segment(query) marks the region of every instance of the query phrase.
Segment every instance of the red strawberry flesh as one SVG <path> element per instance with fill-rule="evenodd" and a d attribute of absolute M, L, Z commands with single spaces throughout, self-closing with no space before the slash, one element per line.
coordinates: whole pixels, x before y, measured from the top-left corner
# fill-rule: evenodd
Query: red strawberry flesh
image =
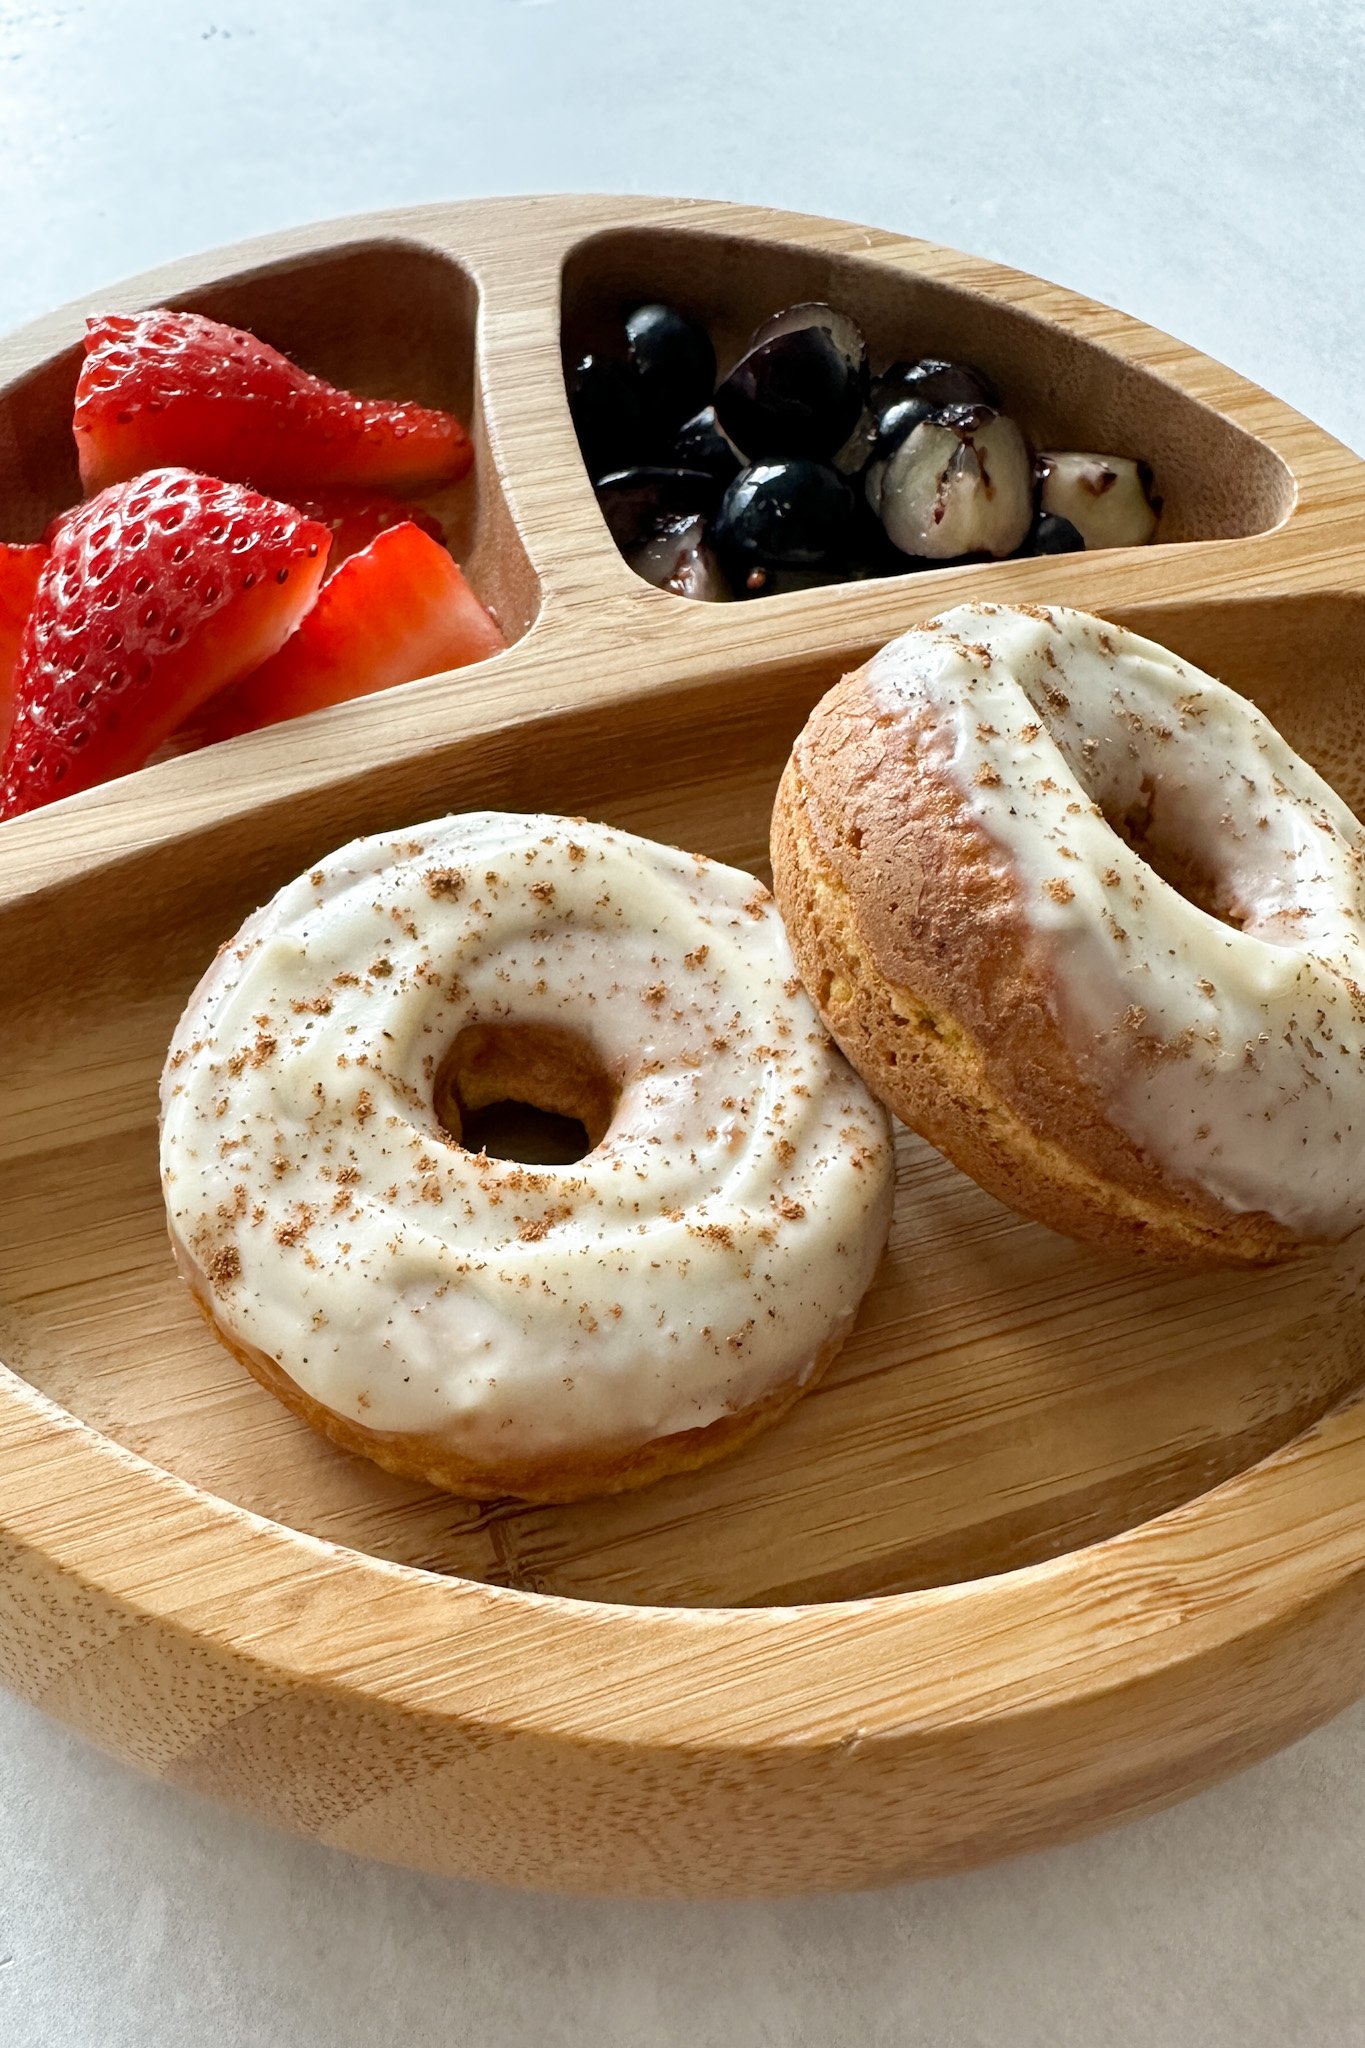
<path fill-rule="evenodd" d="M 0 768 L 0 818 L 24 812 L 138 767 L 204 702 L 272 657 L 308 610 L 322 581 L 329 542 L 327 528 L 242 486 L 176 469 L 162 469 L 108 489 L 69 518 L 56 534 L 21 642 L 16 675 L 16 713 Z"/>
<path fill-rule="evenodd" d="M 336 485 L 403 492 L 452 481 L 469 470 L 473 444 L 453 414 L 415 404 L 362 397 L 324 382 L 251 334 L 198 314 L 160 308 L 133 315 L 103 314 L 89 320 L 73 425 L 86 493 L 170 462 L 281 494 Z"/>
<path fill-rule="evenodd" d="M 437 518 L 419 507 L 390 496 L 338 487 L 308 495 L 296 494 L 293 501 L 297 510 L 327 526 L 333 536 L 327 566 L 327 577 L 334 575 L 343 562 L 369 545 L 382 531 L 409 520 L 439 544 L 445 545 L 445 532 Z"/>
<path fill-rule="evenodd" d="M 480 660 L 505 648 L 506 640 L 448 552 L 411 523 L 387 529 L 328 580 L 303 624 L 276 656 L 210 710 L 207 737 L 217 739 Z"/>
<path fill-rule="evenodd" d="M 25 627 L 32 608 L 40 576 L 48 556 L 48 548 L 43 544 L 23 545 L 0 544 L 0 751 L 4 747 L 14 716 L 18 655 Z"/>

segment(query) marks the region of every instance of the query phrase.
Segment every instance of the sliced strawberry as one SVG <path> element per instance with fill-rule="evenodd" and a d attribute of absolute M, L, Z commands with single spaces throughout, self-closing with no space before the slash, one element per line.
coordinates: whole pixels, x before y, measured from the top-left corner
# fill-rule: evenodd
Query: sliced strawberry
<path fill-rule="evenodd" d="M 215 740 L 479 660 L 504 649 L 505 639 L 448 552 L 412 523 L 388 528 L 329 579 L 302 625 L 277 655 L 210 709 L 206 737 Z"/>
<path fill-rule="evenodd" d="M 17 663 L 22 635 L 32 607 L 41 572 L 48 556 L 48 547 L 42 544 L 24 545 L 0 544 L 0 751 L 4 747 L 14 716 Z"/>
<path fill-rule="evenodd" d="M 460 477 L 472 463 L 472 445 L 461 423 L 448 413 L 412 404 L 360 397 L 327 384 L 252 335 L 195 313 L 156 309 L 136 315 L 105 314 L 89 320 L 73 424 L 86 493 L 170 462 L 282 493 L 342 484 L 402 492 Z"/>
<path fill-rule="evenodd" d="M 327 577 L 333 576 L 343 562 L 366 547 L 380 532 L 409 520 L 441 545 L 445 545 L 445 532 L 439 521 L 421 508 L 389 496 L 339 487 L 305 496 L 297 494 L 293 501 L 299 512 L 328 526 L 333 537 L 327 565 Z"/>
<path fill-rule="evenodd" d="M 393 525 L 411 520 L 444 546 L 446 539 L 444 528 L 434 516 L 419 506 L 392 496 L 339 486 L 310 494 L 295 493 L 289 502 L 302 516 L 328 526 L 332 543 L 327 559 L 326 576 L 334 574 L 342 561 L 366 546 L 380 532 Z M 83 503 L 58 511 L 48 523 L 43 535 L 44 546 L 50 549 L 65 524 L 86 510 Z"/>
<path fill-rule="evenodd" d="M 329 544 L 326 527 L 239 485 L 165 468 L 108 489 L 68 519 L 56 534 L 22 638 L 16 674 L 16 714 L 0 767 L 0 818 L 26 811 L 139 766 L 198 706 L 273 655 L 310 606 L 321 582 Z"/>

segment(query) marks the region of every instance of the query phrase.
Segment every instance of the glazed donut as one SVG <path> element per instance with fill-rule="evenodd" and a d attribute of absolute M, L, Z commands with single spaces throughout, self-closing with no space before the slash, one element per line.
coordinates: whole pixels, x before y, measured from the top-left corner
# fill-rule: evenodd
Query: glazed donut
<path fill-rule="evenodd" d="M 560 1500 L 636 1486 L 720 1456 L 780 1414 L 825 1368 L 848 1332 L 885 1240 L 891 1203 L 890 1122 L 831 1044 L 802 988 L 770 893 L 746 874 L 596 824 L 477 812 L 349 845 L 282 890 L 218 957 L 179 1022 L 162 1079 L 161 1171 L 175 1256 L 213 1328 L 252 1373 L 329 1438 L 391 1470 L 468 1496 Z M 531 1166 L 462 1147 L 460 1119 L 506 1097 L 582 1121 L 590 1150 L 572 1165 Z"/>
<path fill-rule="evenodd" d="M 1019 1210 L 1083 1240 L 1184 1260 L 1262 1263 L 1347 1234 L 1365 1220 L 1364 831 L 1343 802 L 1249 702 L 1154 643 L 1074 609 L 983 605 L 957 608 L 896 640 L 826 695 L 795 744 L 772 821 L 775 886 L 802 973 L 832 1033 L 874 1092 L 986 1188 Z"/>

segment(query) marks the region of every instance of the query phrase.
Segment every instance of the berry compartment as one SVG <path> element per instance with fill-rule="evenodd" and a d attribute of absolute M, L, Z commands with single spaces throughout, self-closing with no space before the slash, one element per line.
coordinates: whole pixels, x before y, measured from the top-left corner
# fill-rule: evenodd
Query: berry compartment
<path fill-rule="evenodd" d="M 1000 410 L 1017 420 L 1034 449 L 1083 451 L 1147 462 L 1162 502 L 1156 545 L 1249 537 L 1278 527 L 1295 503 L 1294 479 L 1283 459 L 1265 442 L 1161 376 L 1159 356 L 1145 364 L 1118 351 L 1105 309 L 1076 299 L 1073 326 L 1030 308 L 1028 286 L 1043 294 L 1050 289 L 1002 270 L 983 282 L 957 283 L 948 253 L 925 249 L 916 265 L 916 245 L 899 244 L 891 260 L 684 229 L 619 229 L 588 238 L 571 251 L 563 272 L 561 349 L 566 375 L 587 352 L 610 357 L 618 347 L 622 315 L 642 302 L 662 301 L 707 328 L 723 382 L 757 328 L 783 308 L 820 300 L 856 321 L 865 336 L 874 377 L 896 360 L 937 357 L 979 366 L 1000 390 Z M 923 575 L 935 569 L 891 552 L 886 567 L 875 549 L 870 573 Z M 1007 570 L 1006 558 L 970 563 L 988 591 Z M 936 566 L 962 570 L 962 558 Z"/>

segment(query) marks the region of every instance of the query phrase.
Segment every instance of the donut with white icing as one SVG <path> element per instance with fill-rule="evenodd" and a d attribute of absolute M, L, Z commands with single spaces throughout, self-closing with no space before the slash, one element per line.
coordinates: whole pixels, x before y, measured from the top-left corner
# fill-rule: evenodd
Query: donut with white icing
<path fill-rule="evenodd" d="M 391 1469 L 469 1496 L 562 1500 L 636 1485 L 710 1461 L 780 1414 L 823 1370 L 846 1336 L 886 1239 L 892 1183 L 889 1121 L 831 1043 L 801 985 L 770 893 L 746 874 L 609 828 L 548 817 L 471 813 L 347 846 L 283 889 L 224 949 L 190 1001 L 172 1043 L 162 1082 L 161 1167 L 171 1235 L 181 1267 L 218 1335 L 268 1387 L 333 1440 Z M 530 1166 L 463 1147 L 460 1120 L 505 1097 L 582 1120 L 591 1150 L 571 1165 Z"/>
<path fill-rule="evenodd" d="M 1073 609 L 964 605 L 903 635 L 826 695 L 796 742 L 772 822 L 775 888 L 803 975 L 832 1033 L 877 1096 L 989 1190 L 1021 1211 L 1081 1239 L 1176 1259 L 1260 1263 L 1349 1234 L 1365 1220 L 1365 831 L 1346 805 L 1249 702 L 1153 642 Z"/>

